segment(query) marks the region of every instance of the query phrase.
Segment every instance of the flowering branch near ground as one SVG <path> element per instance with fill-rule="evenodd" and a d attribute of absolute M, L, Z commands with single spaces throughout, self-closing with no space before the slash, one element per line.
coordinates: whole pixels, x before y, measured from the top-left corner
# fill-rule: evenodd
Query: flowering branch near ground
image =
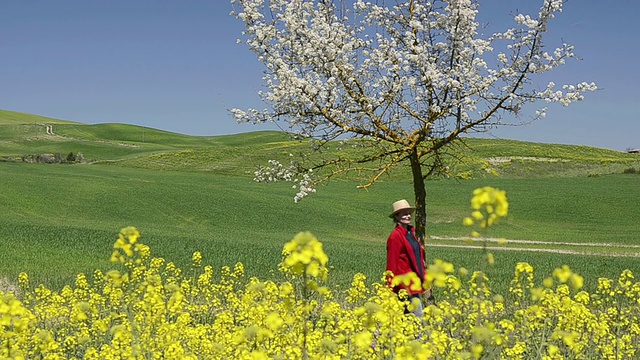
<path fill-rule="evenodd" d="M 320 359 L 566 359 L 637 359 L 640 342 L 640 285 L 630 270 L 624 271 L 618 279 L 600 278 L 594 294 L 582 290 L 583 278 L 565 266 L 538 282 L 532 266 L 524 262 L 517 264 L 507 296 L 492 295 L 485 273 L 456 269 L 453 265 L 437 259 L 429 266 L 424 286 L 437 288 L 441 294 L 437 303 L 426 306 L 422 323 L 412 314 L 404 314 L 405 304 L 381 281 L 367 287 L 364 274 L 354 274 L 352 287 L 342 292 L 321 285 L 329 274 L 328 259 L 319 240 L 312 233 L 300 233 L 284 246 L 280 269 L 286 279 L 279 282 L 245 277 L 243 264 L 222 267 L 215 282 L 213 266 L 203 264 L 202 253 L 194 252 L 191 272 L 183 271 L 164 259 L 153 257 L 136 228 L 124 228 L 114 246 L 113 264 L 124 264 L 126 270 L 97 271 L 90 276 L 79 274 L 74 282 L 58 292 L 41 285 L 33 287 L 25 273 L 19 275 L 20 296 L 10 293 L 0 293 L 0 358 L 13 359 Z M 478 201 L 474 211 L 485 211 L 482 218 L 472 218 L 489 225 L 490 214 L 506 213 L 506 199 L 501 192 L 485 188 L 473 194 Z"/>

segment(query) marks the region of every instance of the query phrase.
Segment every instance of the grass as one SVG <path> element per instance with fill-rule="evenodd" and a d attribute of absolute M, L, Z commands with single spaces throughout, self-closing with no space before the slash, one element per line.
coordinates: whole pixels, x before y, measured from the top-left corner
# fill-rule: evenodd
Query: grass
<path fill-rule="evenodd" d="M 1 111 L 0 120 L 0 174 L 0 210 L 4 214 L 0 221 L 0 277 L 15 279 L 20 271 L 27 271 L 34 281 L 58 288 L 71 282 L 77 273 L 110 268 L 108 259 L 119 228 L 136 225 L 154 254 L 188 269 L 193 251 L 202 251 L 205 263 L 218 267 L 243 262 L 249 276 L 276 277 L 282 245 L 300 231 L 311 231 L 323 242 L 333 268 L 329 280 L 337 286 L 348 287 L 353 273 L 362 272 L 372 281 L 379 279 L 384 268 L 385 240 L 393 225 L 386 213 L 393 200 L 412 197 L 412 186 L 401 169 L 368 191 L 357 191 L 355 180 L 333 181 L 299 204 L 293 204 L 294 192 L 287 183 L 259 184 L 252 182 L 252 170 L 270 158 L 289 159 L 289 154 L 302 151 L 307 145 L 278 132 L 261 132 L 215 137 L 193 137 L 122 124 L 89 125 L 60 121 L 54 123 L 54 136 L 46 134 L 43 124 L 54 120 Z M 510 203 L 510 215 L 487 235 L 491 236 L 552 242 L 526 246 L 547 249 L 576 249 L 556 242 L 638 244 L 637 220 L 640 191 L 638 174 L 622 174 L 624 168 L 638 167 L 639 156 L 602 149 L 526 143 L 504 140 L 467 140 L 473 149 L 454 170 L 462 172 L 467 165 L 475 179 L 459 181 L 454 178 L 427 182 L 428 206 L 429 259 L 441 258 L 472 270 L 481 265 L 482 250 L 440 247 L 452 242 L 438 237 L 463 237 L 469 232 L 459 223 L 469 212 L 469 198 L 474 188 L 489 185 L 506 190 Z M 494 251 L 497 265 L 487 270 L 499 292 L 505 292 L 517 261 L 526 261 L 535 266 L 538 274 L 550 275 L 554 268 L 566 263 L 586 277 L 587 286 L 593 286 L 598 276 L 615 277 L 625 268 L 633 269 L 638 251 L 627 247 L 628 257 L 609 257 L 606 247 L 584 247 L 603 256 L 568 255 L 527 251 Z M 23 154 L 82 152 L 91 164 L 56 165 L 30 164 L 13 161 Z M 496 170 L 503 175 L 496 177 L 481 168 L 497 156 L 511 158 Z M 566 161 L 548 162 L 518 158 L 558 158 Z M 504 248 L 524 246 L 508 243 Z"/>
<path fill-rule="evenodd" d="M 5 206 L 0 235 L 4 248 L 0 261 L 0 273 L 15 278 L 20 271 L 27 271 L 38 281 L 60 286 L 71 281 L 77 272 L 90 272 L 96 267 L 107 268 L 112 245 L 120 228 L 131 225 L 138 227 L 155 254 L 188 268 L 193 251 L 202 251 L 206 261 L 216 267 L 243 262 L 249 275 L 263 278 L 276 270 L 282 245 L 299 231 L 311 231 L 323 241 L 333 267 L 331 279 L 345 287 L 355 272 L 363 272 L 371 279 L 377 279 L 384 267 L 384 243 L 392 225 L 385 212 L 393 199 L 410 196 L 411 188 L 406 184 L 386 182 L 368 192 L 356 190 L 353 182 L 335 182 L 298 204 L 293 203 L 291 190 L 287 184 L 255 184 L 247 177 L 135 169 L 107 166 L 14 164 L 0 163 L 0 181 L 13 191 L 2 193 L 2 202 Z M 500 180 L 496 186 L 507 189 L 513 209 L 510 216 L 489 235 L 554 241 L 632 243 L 634 232 L 620 231 L 622 221 L 616 220 L 616 212 L 608 212 L 594 222 L 582 221 L 574 226 L 589 226 L 588 237 L 576 236 L 561 216 L 555 220 L 541 210 L 550 209 L 545 193 L 554 193 L 559 207 L 563 200 L 553 188 L 558 181 L 540 180 L 544 185 L 540 190 L 520 193 L 517 189 L 529 189 L 533 180 Z M 468 212 L 468 200 L 472 189 L 485 184 L 481 179 L 466 182 L 438 181 L 429 183 L 430 205 L 428 228 L 431 236 L 463 236 L 468 232 L 459 223 Z M 430 258 L 441 257 L 461 266 L 471 266 L 480 259 L 476 250 L 433 248 L 429 250 Z M 622 187 L 629 176 L 617 175 L 587 180 L 598 182 L 599 186 Z M 500 279 L 512 272 L 515 260 L 500 262 L 501 257 L 514 257 L 510 252 L 495 252 L 500 264 Z M 580 257 L 519 252 L 518 259 L 564 258 L 564 264 Z M 602 258 L 606 262 L 628 264 L 634 259 Z M 443 241 L 431 240 L 435 245 Z M 530 224 L 529 230 L 521 223 Z"/>
<path fill-rule="evenodd" d="M 487 185 L 494 186 L 507 191 L 510 204 L 510 216 L 493 230 L 493 236 L 520 239 L 578 242 L 600 242 L 630 244 L 638 244 L 637 216 L 640 212 L 636 206 L 640 201 L 640 193 L 636 191 L 639 178 L 635 175 L 623 175 L 617 174 L 597 177 L 524 179 L 502 179 L 463 181 L 450 186 L 455 191 L 431 191 L 430 201 L 434 204 L 448 204 L 443 208 L 437 206 L 431 212 L 434 223 L 431 228 L 439 234 L 445 233 L 452 236 L 462 236 L 466 230 L 459 227 L 454 217 L 459 217 L 468 206 L 468 196 L 475 187 Z M 451 213 L 447 218 L 447 212 Z"/>

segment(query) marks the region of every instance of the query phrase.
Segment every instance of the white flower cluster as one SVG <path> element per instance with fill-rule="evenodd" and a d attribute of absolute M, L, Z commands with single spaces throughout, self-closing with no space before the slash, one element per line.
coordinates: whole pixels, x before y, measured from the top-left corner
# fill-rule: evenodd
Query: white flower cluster
<path fill-rule="evenodd" d="M 253 124 L 264 123 L 269 121 L 273 121 L 273 117 L 271 115 L 267 110 L 259 111 L 255 109 L 250 109 L 246 112 L 240 109 L 234 108 L 230 110 L 231 114 L 236 120 L 239 123 L 255 123 Z"/>
<path fill-rule="evenodd" d="M 292 182 L 294 183 L 293 188 L 299 190 L 294 197 L 294 202 L 298 202 L 310 194 L 316 192 L 316 191 L 312 177 L 313 170 L 301 171 L 294 160 L 290 165 L 286 166 L 276 160 L 268 160 L 269 166 L 260 166 L 254 173 L 254 181 L 259 182 L 272 182 L 281 181 Z"/>
<path fill-rule="evenodd" d="M 574 102 L 583 100 L 584 96 L 582 94 L 587 91 L 593 91 L 597 90 L 597 86 L 594 82 L 589 83 L 583 82 L 576 85 L 563 85 L 562 90 L 555 90 L 555 82 L 550 82 L 545 90 L 538 93 L 539 97 L 544 99 L 547 103 L 554 102 L 560 102 L 563 106 L 567 106 Z"/>

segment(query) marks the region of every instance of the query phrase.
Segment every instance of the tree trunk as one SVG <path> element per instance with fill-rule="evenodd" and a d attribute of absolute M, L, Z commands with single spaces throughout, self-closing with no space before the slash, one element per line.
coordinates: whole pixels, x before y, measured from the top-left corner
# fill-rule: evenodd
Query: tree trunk
<path fill-rule="evenodd" d="M 413 178 L 413 182 L 415 199 L 415 219 L 416 235 L 421 243 L 425 246 L 426 230 L 426 192 L 424 179 L 420 162 L 417 153 L 417 149 L 413 149 L 410 155 L 410 161 Z"/>

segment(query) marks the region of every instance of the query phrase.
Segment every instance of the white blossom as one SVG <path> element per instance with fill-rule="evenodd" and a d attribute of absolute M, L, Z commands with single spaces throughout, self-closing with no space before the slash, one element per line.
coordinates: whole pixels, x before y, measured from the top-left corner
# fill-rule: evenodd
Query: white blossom
<path fill-rule="evenodd" d="M 294 183 L 292 187 L 299 190 L 295 196 L 293 201 L 297 202 L 308 195 L 316 191 L 313 180 L 311 176 L 312 172 L 310 169 L 302 174 L 297 167 L 295 161 L 291 161 L 290 165 L 286 166 L 276 160 L 268 160 L 268 166 L 260 166 L 254 173 L 254 181 L 259 182 L 274 182 L 281 181 L 292 182 Z"/>

